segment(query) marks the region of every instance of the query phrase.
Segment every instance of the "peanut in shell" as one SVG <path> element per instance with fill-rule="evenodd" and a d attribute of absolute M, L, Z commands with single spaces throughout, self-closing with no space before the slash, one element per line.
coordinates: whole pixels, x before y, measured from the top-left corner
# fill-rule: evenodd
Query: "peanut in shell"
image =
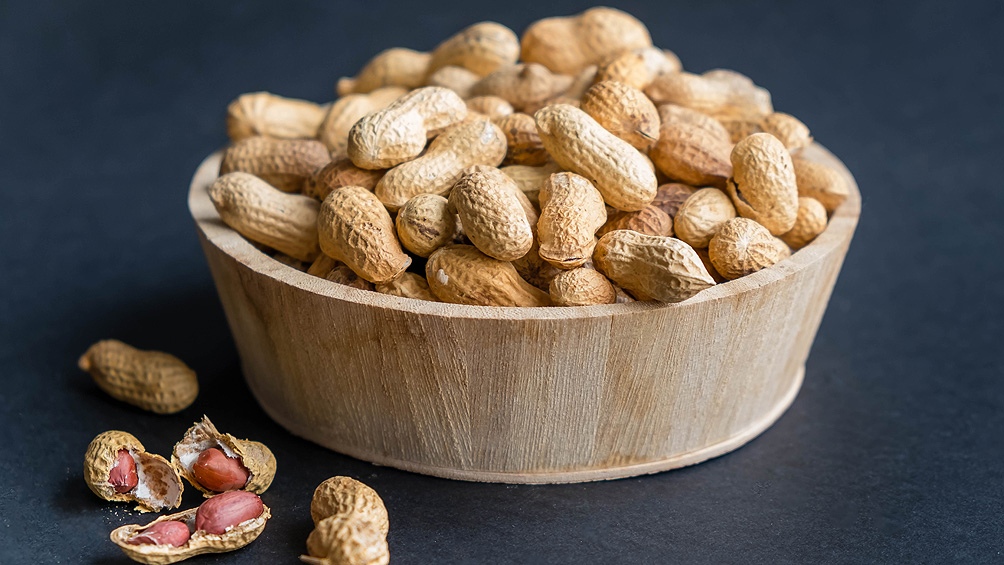
<path fill-rule="evenodd" d="M 113 430 L 101 433 L 92 440 L 86 451 L 84 459 L 84 479 L 91 491 L 104 500 L 113 501 L 135 501 L 137 505 L 136 509 L 142 512 L 158 512 L 166 508 L 175 508 L 180 505 L 183 491 L 183 484 L 177 469 L 164 458 L 155 454 L 147 453 L 142 443 L 135 436 L 123 431 Z M 135 487 L 124 493 L 117 492 L 115 488 L 109 481 L 109 476 L 116 462 L 120 450 L 126 450 L 134 460 L 138 480 Z"/>
<path fill-rule="evenodd" d="M 248 481 L 241 490 L 259 494 L 268 489 L 274 479 L 276 468 L 276 460 L 270 449 L 262 443 L 245 439 L 239 439 L 229 434 L 220 433 L 207 417 L 203 418 L 188 429 L 183 437 L 174 447 L 171 460 L 180 475 L 208 498 L 219 493 L 210 490 L 201 485 L 193 471 L 193 466 L 201 453 L 210 448 L 221 449 L 227 456 L 237 459 L 249 473 Z"/>
<path fill-rule="evenodd" d="M 758 133 L 747 137 L 737 143 L 731 154 L 733 173 L 727 184 L 729 194 L 739 215 L 756 221 L 776 236 L 785 233 L 794 227 L 798 208 L 798 192 L 795 172 L 789 152 L 777 138 L 767 133 Z"/>
<path fill-rule="evenodd" d="M 284 192 L 300 192 L 316 170 L 330 162 L 330 154 L 323 144 L 316 140 L 294 139 L 276 139 L 263 136 L 254 136 L 235 143 L 224 151 L 220 169 L 221 175 L 236 171 L 249 173 L 265 181 L 274 187 Z"/>
<path fill-rule="evenodd" d="M 597 269 L 614 283 L 628 291 L 639 300 L 653 300 L 670 303 L 681 302 L 714 285 L 714 280 L 705 268 L 695 250 L 687 244 L 677 239 L 663 236 L 651 236 L 628 230 L 617 230 L 605 234 L 597 243 L 593 257 Z"/>
<path fill-rule="evenodd" d="M 91 346 L 79 359 L 77 366 L 91 374 L 98 386 L 112 397 L 149 411 L 160 414 L 173 414 L 190 406 L 198 396 L 199 388 L 195 372 L 178 358 L 164 352 L 139 350 L 117 340 L 103 340 Z"/>

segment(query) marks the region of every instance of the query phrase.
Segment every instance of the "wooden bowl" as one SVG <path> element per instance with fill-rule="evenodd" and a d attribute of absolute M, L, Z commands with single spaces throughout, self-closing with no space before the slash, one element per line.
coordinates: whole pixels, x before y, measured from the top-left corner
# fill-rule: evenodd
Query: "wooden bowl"
<path fill-rule="evenodd" d="M 206 192 L 217 175 L 221 154 L 212 154 L 198 168 L 190 188 L 189 205 L 238 350 L 246 380 L 264 410 L 290 432 L 342 453 L 382 465 L 453 479 L 515 483 L 564 483 L 627 477 L 691 465 L 738 448 L 772 425 L 793 401 L 803 380 L 804 364 L 859 218 L 860 196 L 852 177 L 838 160 L 818 145 L 806 149 L 807 156 L 839 168 L 847 177 L 853 191 L 817 240 L 776 265 L 738 280 L 720 284 L 680 304 L 637 303 L 569 308 L 481 307 L 419 301 L 350 288 L 295 270 L 265 255 L 221 221 Z"/>

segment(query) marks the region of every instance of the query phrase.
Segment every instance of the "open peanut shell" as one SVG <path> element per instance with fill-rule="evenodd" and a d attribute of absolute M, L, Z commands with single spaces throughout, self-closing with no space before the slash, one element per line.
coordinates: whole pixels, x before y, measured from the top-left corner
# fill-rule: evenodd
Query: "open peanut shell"
<path fill-rule="evenodd" d="M 174 447 L 171 461 L 182 477 L 208 497 L 219 493 L 206 488 L 201 484 L 194 474 L 193 467 L 202 451 L 212 448 L 221 449 L 227 456 L 239 459 L 241 463 L 250 473 L 243 490 L 259 494 L 263 493 L 270 485 L 275 475 L 276 461 L 274 456 L 267 446 L 259 442 L 239 439 L 229 434 L 220 433 L 207 417 L 203 416 L 202 420 L 194 424 Z"/>
<path fill-rule="evenodd" d="M 242 548 L 256 539 L 262 532 L 271 515 L 268 507 L 263 505 L 263 511 L 258 517 L 242 522 L 230 528 L 224 534 L 212 534 L 202 531 L 195 531 L 195 523 L 198 507 L 161 517 L 145 525 L 132 524 L 119 527 L 111 532 L 110 539 L 132 560 L 142 563 L 156 565 L 175 563 L 200 554 L 229 552 Z M 140 545 L 129 544 L 128 540 L 156 523 L 174 520 L 185 523 L 193 533 L 185 544 L 178 546 L 148 544 Z"/>
<path fill-rule="evenodd" d="M 89 488 L 102 499 L 112 501 L 137 501 L 136 509 L 142 512 L 158 512 L 166 508 L 176 508 L 181 504 L 183 485 L 177 469 L 162 456 L 146 452 L 142 443 L 136 437 L 126 432 L 113 430 L 101 433 L 92 440 L 85 454 L 84 469 L 84 478 Z M 124 493 L 117 492 L 109 480 L 110 473 L 115 465 L 120 450 L 127 450 L 134 461 L 138 480 L 136 486 Z"/>

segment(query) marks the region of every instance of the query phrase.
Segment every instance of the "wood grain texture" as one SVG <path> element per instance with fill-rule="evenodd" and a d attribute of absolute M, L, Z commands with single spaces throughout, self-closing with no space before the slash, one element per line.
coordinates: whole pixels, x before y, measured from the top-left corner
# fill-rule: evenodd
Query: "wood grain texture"
<path fill-rule="evenodd" d="M 291 432 L 342 453 L 384 465 L 454 479 L 519 483 L 560 483 L 619 478 L 690 465 L 738 448 L 771 425 L 795 398 L 803 377 L 804 364 L 854 231 L 860 211 L 860 195 L 847 169 L 823 148 L 813 144 L 803 155 L 839 168 L 854 189 L 834 214 L 828 228 L 811 244 L 769 269 L 713 287 L 680 304 L 635 303 L 564 308 L 503 308 L 434 303 L 353 289 L 302 273 L 266 256 L 221 222 L 205 192 L 218 171 L 219 153 L 209 156 L 197 170 L 190 189 L 189 204 L 238 349 L 246 379 L 265 412 Z"/>

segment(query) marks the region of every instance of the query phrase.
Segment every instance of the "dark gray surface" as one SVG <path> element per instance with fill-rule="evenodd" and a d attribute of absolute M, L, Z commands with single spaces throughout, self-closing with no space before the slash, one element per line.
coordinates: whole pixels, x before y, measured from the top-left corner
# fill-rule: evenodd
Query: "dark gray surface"
<path fill-rule="evenodd" d="M 131 430 L 154 452 L 165 453 L 193 420 L 207 412 L 223 430 L 266 442 L 279 457 L 278 479 L 263 497 L 275 516 L 258 542 L 237 554 L 200 558 L 201 563 L 292 562 L 312 529 L 307 506 L 314 485 L 332 474 L 348 474 L 369 483 L 383 495 L 391 514 L 390 546 L 395 563 L 936 562 L 1000 562 L 1004 557 L 1004 389 L 1000 351 L 1004 292 L 1001 164 L 1004 153 L 1004 15 L 1000 2 L 943 3 L 803 2 L 705 2 L 698 6 L 629 2 L 620 5 L 648 23 L 657 44 L 677 51 L 688 70 L 735 67 L 772 91 L 776 107 L 799 116 L 855 172 L 863 193 L 863 217 L 809 360 L 804 388 L 787 414 L 761 437 L 734 453 L 689 469 L 608 483 L 541 487 L 468 484 L 424 477 L 355 461 L 292 437 L 265 417 L 242 382 L 235 352 L 184 201 L 190 176 L 202 157 L 225 142 L 222 111 L 239 92 L 262 90 L 322 101 L 330 99 L 336 77 L 353 73 L 373 54 L 391 44 L 424 49 L 469 23 L 492 18 L 520 31 L 536 17 L 577 12 L 588 4 L 565 2 L 371 2 L 273 3 L 4 2 L 0 1 L 0 364 L 5 384 L 0 391 L 0 562 L 123 563 L 124 557 L 106 538 L 113 527 L 147 518 L 95 499 L 82 482 L 81 461 L 87 442 L 101 430 Z M 198 371 L 204 391 L 192 408 L 169 418 L 150 415 L 108 399 L 74 363 L 91 342 L 108 336 L 177 354 Z M 189 490 L 185 507 L 200 500 Z"/>

